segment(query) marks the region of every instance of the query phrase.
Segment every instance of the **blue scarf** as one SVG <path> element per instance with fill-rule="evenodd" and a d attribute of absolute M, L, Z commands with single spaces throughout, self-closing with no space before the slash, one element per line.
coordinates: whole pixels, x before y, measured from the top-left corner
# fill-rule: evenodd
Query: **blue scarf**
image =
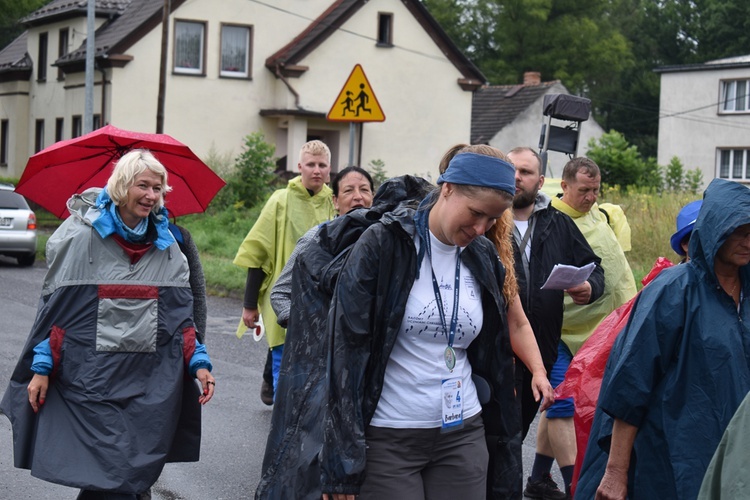
<path fill-rule="evenodd" d="M 139 244 L 147 243 L 146 238 L 149 219 L 153 222 L 157 232 L 157 239 L 152 243 L 160 250 L 164 250 L 176 241 L 169 229 L 169 222 L 167 209 L 163 207 L 157 212 L 151 212 L 147 218 L 142 219 L 136 227 L 132 229 L 125 225 L 114 203 L 105 188 L 99 193 L 94 205 L 100 210 L 100 216 L 91 223 L 103 239 L 113 234 L 117 234 L 129 242 Z"/>

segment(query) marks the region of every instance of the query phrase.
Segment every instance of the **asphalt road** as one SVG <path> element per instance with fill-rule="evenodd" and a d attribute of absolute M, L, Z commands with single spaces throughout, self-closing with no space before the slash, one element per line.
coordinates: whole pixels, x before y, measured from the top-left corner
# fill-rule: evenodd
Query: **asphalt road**
<path fill-rule="evenodd" d="M 152 489 L 154 500 L 236 500 L 252 498 L 260 477 L 261 464 L 272 410 L 259 400 L 259 390 L 266 349 L 265 341 L 255 343 L 250 335 L 237 340 L 235 333 L 241 312 L 241 302 L 235 299 L 208 297 L 207 343 L 217 381 L 216 395 L 203 411 L 203 435 L 200 463 L 167 464 L 160 478 Z M 0 257 L 0 341 L 4 347 L 0 351 L 0 391 L 4 392 L 33 322 L 46 267 L 42 262 L 30 268 L 18 268 L 14 260 Z M 32 477 L 28 471 L 13 468 L 11 425 L 5 416 L 0 418 L 0 499 L 60 500 L 76 498 L 78 490 L 49 483 Z M 533 461 L 535 422 L 524 445 L 524 467 L 526 477 Z M 553 476 L 561 485 L 559 473 L 555 466 Z"/>

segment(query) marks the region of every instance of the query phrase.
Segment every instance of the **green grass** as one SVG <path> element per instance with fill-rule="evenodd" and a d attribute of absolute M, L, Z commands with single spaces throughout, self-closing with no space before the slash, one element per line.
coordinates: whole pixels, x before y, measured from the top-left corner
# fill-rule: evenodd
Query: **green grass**
<path fill-rule="evenodd" d="M 658 257 L 666 257 L 675 264 L 681 259 L 672 249 L 669 242 L 671 236 L 675 231 L 675 223 L 676 215 L 683 206 L 689 202 L 700 198 L 700 196 L 684 193 L 673 193 L 653 194 L 633 191 L 627 192 L 614 188 L 608 188 L 602 194 L 600 202 L 604 201 L 621 205 L 628 219 L 631 230 L 631 238 L 632 250 L 626 253 L 629 262 L 639 288 L 641 279 L 650 271 Z"/>

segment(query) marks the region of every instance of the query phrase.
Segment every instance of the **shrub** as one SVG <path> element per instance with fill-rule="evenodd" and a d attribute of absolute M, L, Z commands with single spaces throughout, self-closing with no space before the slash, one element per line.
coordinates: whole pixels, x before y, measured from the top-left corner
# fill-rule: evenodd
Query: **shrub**
<path fill-rule="evenodd" d="M 227 175 L 225 189 L 226 193 L 221 200 L 221 206 L 233 206 L 237 208 L 250 208 L 264 201 L 272 190 L 272 183 L 275 179 L 275 147 L 265 141 L 262 132 L 255 132 L 245 137 L 244 150 L 236 159 L 233 171 Z"/>
<path fill-rule="evenodd" d="M 380 159 L 374 159 L 369 162 L 366 169 L 371 175 L 373 179 L 374 187 L 376 191 L 383 182 L 389 178 L 385 170 L 385 163 Z"/>

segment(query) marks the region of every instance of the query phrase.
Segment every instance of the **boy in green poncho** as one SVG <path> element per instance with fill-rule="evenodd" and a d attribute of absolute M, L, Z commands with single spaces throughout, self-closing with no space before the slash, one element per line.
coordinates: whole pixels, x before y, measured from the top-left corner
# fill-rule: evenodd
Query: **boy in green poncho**
<path fill-rule="evenodd" d="M 332 198 L 332 190 L 325 184 L 329 180 L 331 154 L 329 148 L 319 140 L 308 141 L 301 149 L 298 167 L 301 175 L 291 179 L 286 188 L 275 191 L 263 208 L 256 222 L 242 243 L 233 262 L 238 266 L 248 268 L 248 274 L 243 305 L 242 321 L 247 328 L 255 328 L 262 313 L 273 366 L 273 387 L 265 377 L 261 393 L 262 401 L 269 405 L 273 403 L 273 391 L 278 377 L 286 331 L 276 323 L 276 316 L 270 304 L 270 291 L 292 252 L 299 238 L 312 227 L 332 218 L 335 214 Z"/>

